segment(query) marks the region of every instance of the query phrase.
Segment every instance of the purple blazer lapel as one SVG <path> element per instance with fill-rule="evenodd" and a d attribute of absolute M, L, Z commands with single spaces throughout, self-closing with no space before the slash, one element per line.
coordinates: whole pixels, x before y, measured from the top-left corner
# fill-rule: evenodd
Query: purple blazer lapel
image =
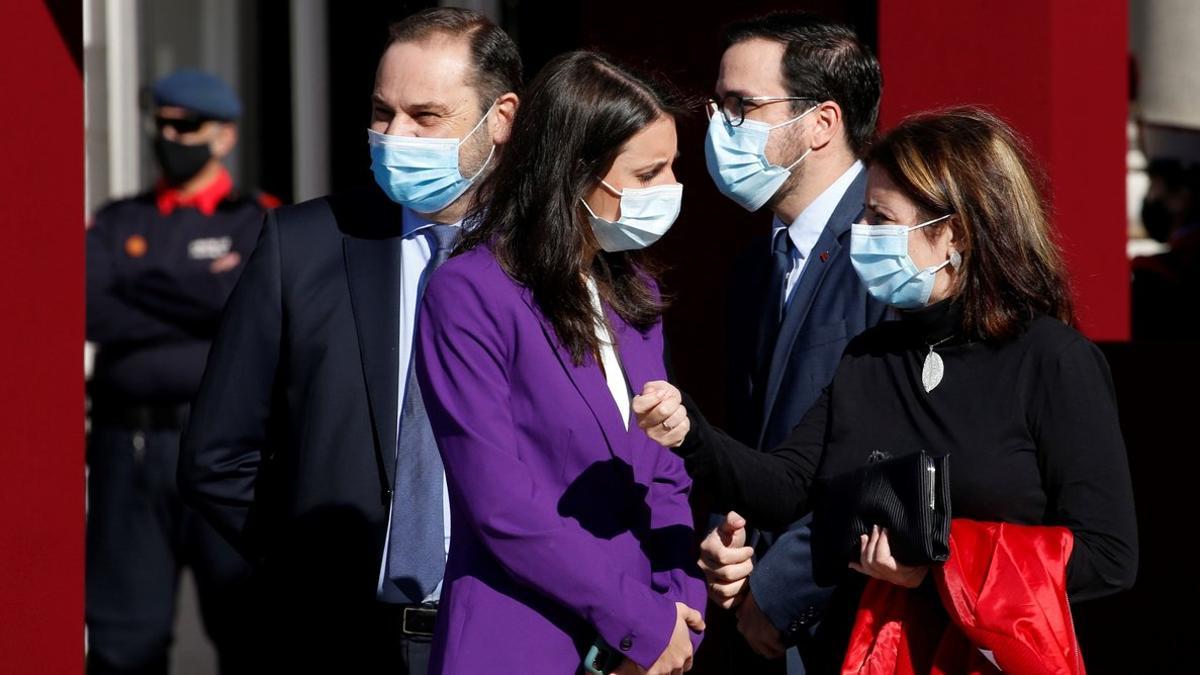
<path fill-rule="evenodd" d="M 649 347 L 649 335 L 642 333 L 628 324 L 612 308 L 605 308 L 610 324 L 614 329 L 618 352 L 633 394 L 637 396 L 646 382 L 659 377 L 654 367 L 656 355 L 652 353 Z"/>
<path fill-rule="evenodd" d="M 633 395 L 639 394 L 646 383 L 654 379 L 662 379 L 659 369 L 655 367 L 656 358 L 661 365 L 661 355 L 655 354 L 651 346 L 649 334 L 644 334 L 628 324 L 610 308 L 606 308 L 610 324 L 614 329 L 618 352 L 629 385 Z M 631 415 L 629 432 L 624 435 L 635 480 L 644 484 L 648 483 L 653 468 L 652 463 L 644 462 L 645 454 L 639 451 L 646 446 L 649 439 L 643 431 L 637 427 L 635 418 Z"/>
<path fill-rule="evenodd" d="M 568 349 L 562 345 L 552 324 L 537 305 L 530 291 L 522 288 L 522 298 L 535 314 L 543 331 L 564 371 L 588 406 L 601 430 L 613 456 L 633 465 L 628 438 L 618 410 L 598 365 L 592 355 L 585 355 L 583 365 L 575 365 Z"/>

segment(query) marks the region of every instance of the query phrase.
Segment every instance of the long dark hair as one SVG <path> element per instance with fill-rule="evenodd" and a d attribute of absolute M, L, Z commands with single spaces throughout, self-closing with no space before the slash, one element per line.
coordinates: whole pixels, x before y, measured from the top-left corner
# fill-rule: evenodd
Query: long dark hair
<path fill-rule="evenodd" d="M 873 165 L 885 169 L 897 186 L 930 218 L 951 213 L 954 217 L 925 229 L 926 237 L 936 237 L 943 227 L 952 227 L 963 260 L 953 291 L 964 310 L 964 327 L 968 333 L 987 340 L 1014 337 L 1025 323 L 1042 313 L 1073 324 L 1074 316 L 1065 263 L 1051 228 L 1041 185 L 1044 181 L 1023 139 L 1007 124 L 987 110 L 972 106 L 963 106 L 910 116 L 877 141 L 867 157 Z"/>
<path fill-rule="evenodd" d="M 657 322 L 666 304 L 653 285 L 656 269 L 640 252 L 598 253 L 589 261 L 584 254 L 598 247 L 579 202 L 607 170 L 626 142 L 649 124 L 665 116 L 676 117 L 683 109 L 676 95 L 661 84 L 633 72 L 594 52 L 576 51 L 555 57 L 541 70 L 527 90 L 516 115 L 509 141 L 496 167 L 480 184 L 471 218 L 475 224 L 460 243 L 459 252 L 488 245 L 507 274 L 531 290 L 538 305 L 577 364 L 598 350 L 596 316 L 583 278 L 592 276 L 603 299 L 629 324 L 644 332 Z"/>

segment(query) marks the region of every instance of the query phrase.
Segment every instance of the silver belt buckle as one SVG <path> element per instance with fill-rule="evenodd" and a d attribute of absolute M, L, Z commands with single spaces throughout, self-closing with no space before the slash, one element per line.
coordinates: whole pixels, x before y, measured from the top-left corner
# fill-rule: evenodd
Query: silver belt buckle
<path fill-rule="evenodd" d="M 402 621 L 402 633 L 406 635 L 432 637 L 434 624 L 436 620 L 437 609 L 432 607 L 404 607 Z"/>

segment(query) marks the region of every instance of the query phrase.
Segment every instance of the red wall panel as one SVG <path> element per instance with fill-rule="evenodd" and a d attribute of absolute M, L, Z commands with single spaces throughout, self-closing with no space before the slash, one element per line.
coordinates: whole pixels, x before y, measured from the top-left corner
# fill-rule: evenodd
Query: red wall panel
<path fill-rule="evenodd" d="M 76 61 L 80 3 L 55 3 L 55 13 L 36 0 L 5 0 L 0 5 L 0 83 L 4 87 L 0 109 L 0 295 L 0 517 L 0 673 L 80 673 L 83 666 L 83 565 L 84 491 L 82 354 L 84 311 L 83 278 L 84 165 L 82 77 Z"/>
<path fill-rule="evenodd" d="M 1125 128 L 1127 113 L 1127 0 L 1010 0 L 1002 3 L 983 0 L 879 0 L 879 49 L 885 80 L 881 126 L 886 129 L 913 112 L 954 104 L 977 103 L 990 107 L 1026 135 L 1048 176 L 1055 222 L 1068 259 L 1082 328 L 1093 340 L 1129 340 L 1129 269 L 1125 254 L 1127 231 L 1125 219 Z"/>

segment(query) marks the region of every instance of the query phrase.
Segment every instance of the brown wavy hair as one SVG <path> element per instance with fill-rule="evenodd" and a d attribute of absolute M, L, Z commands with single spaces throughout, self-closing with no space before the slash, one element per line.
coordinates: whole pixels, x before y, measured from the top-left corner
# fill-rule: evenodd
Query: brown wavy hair
<path fill-rule="evenodd" d="M 944 226 L 952 228 L 962 260 L 951 293 L 963 308 L 965 333 L 980 340 L 1014 338 L 1031 319 L 1044 314 L 1074 324 L 1071 294 L 1062 253 L 1052 233 L 1042 187 L 1046 181 L 1032 160 L 1026 142 L 1006 123 L 984 108 L 964 106 L 912 115 L 884 135 L 869 149 L 868 162 L 886 171 L 895 183 L 930 218 L 951 213 L 955 216 L 922 230 L 929 239 L 937 238 Z"/>

